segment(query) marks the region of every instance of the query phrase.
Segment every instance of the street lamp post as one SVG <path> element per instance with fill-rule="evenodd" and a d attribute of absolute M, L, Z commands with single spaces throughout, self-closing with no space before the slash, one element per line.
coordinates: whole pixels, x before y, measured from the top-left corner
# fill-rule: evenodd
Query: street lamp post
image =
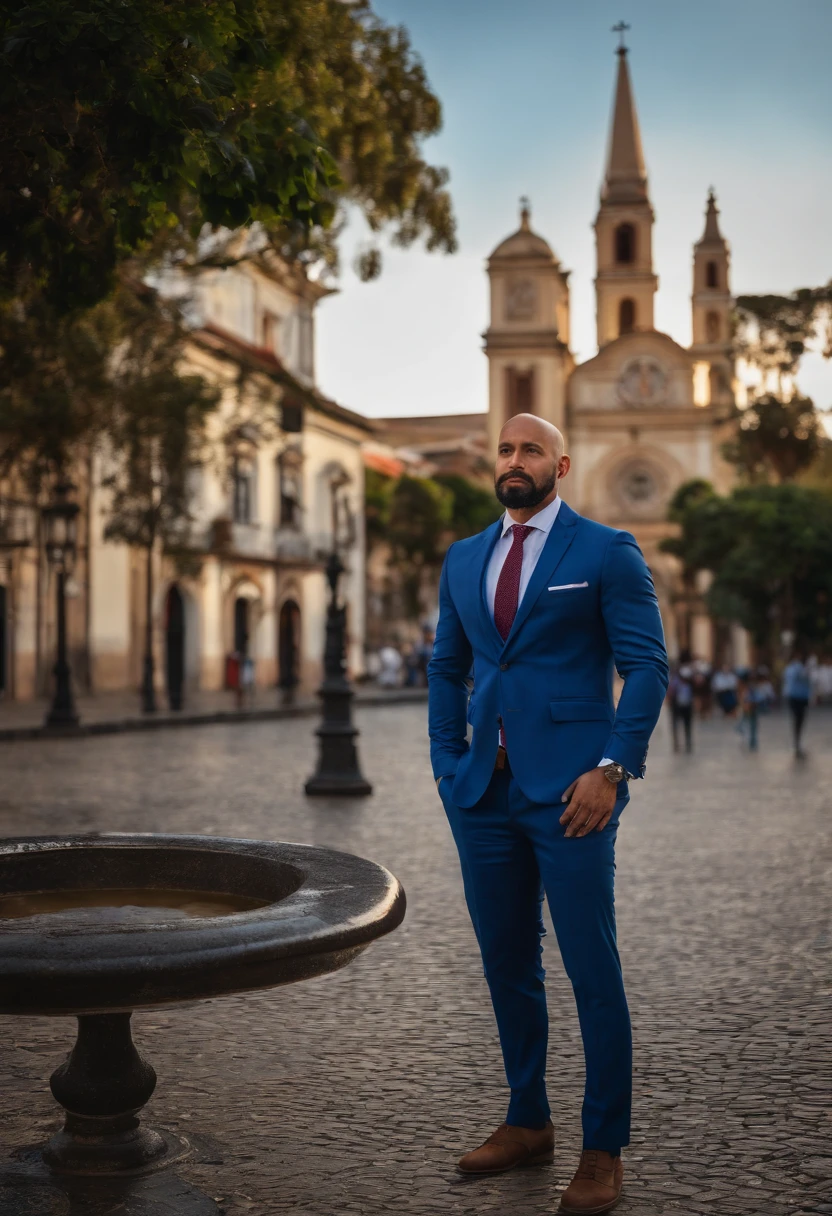
<path fill-rule="evenodd" d="M 332 552 L 325 570 L 330 590 L 330 600 L 327 611 L 324 663 L 324 679 L 318 693 L 322 702 L 322 720 L 317 732 L 320 743 L 317 770 L 304 786 L 307 795 L 337 795 L 358 796 L 372 794 L 372 787 L 361 772 L 355 742 L 358 731 L 352 723 L 351 706 L 354 693 L 346 674 L 345 651 L 346 608 L 338 603 L 338 581 L 344 569 L 337 552 Z"/>
<path fill-rule="evenodd" d="M 153 649 L 153 600 L 154 596 L 153 575 L 153 541 L 147 546 L 146 565 L 145 645 L 143 663 L 143 677 L 141 687 L 141 708 L 144 713 L 155 713 L 157 709 L 155 693 L 155 667 Z"/>
<path fill-rule="evenodd" d="M 51 729 L 65 729 L 77 726 L 79 721 L 73 697 L 70 668 L 67 655 L 66 618 L 66 580 L 74 566 L 77 547 L 77 518 L 80 507 L 68 497 L 74 488 L 67 482 L 60 482 L 55 488 L 55 496 L 52 502 L 42 510 L 46 555 L 56 574 L 57 642 L 57 655 L 54 667 L 55 687 L 53 702 L 44 723 Z"/>

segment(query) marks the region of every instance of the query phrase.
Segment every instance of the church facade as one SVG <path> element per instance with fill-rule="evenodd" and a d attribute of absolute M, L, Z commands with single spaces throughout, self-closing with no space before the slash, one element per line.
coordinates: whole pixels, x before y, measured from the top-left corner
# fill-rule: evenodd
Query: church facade
<path fill-rule="evenodd" d="M 676 488 L 692 478 L 706 478 L 722 491 L 729 487 L 733 473 L 718 454 L 723 437 L 721 419 L 733 398 L 735 379 L 731 348 L 730 252 L 720 230 L 714 192 L 708 196 L 703 234 L 694 247 L 691 301 L 693 344 L 687 349 L 654 327 L 654 299 L 658 284 L 652 257 L 653 211 L 625 48 L 618 49 L 618 71 L 605 175 L 595 224 L 597 271 L 595 281 L 598 354 L 577 365 L 570 348 L 569 280 L 548 242 L 532 230 L 528 204 L 522 207 L 520 228 L 495 248 L 487 263 L 490 286 L 490 324 L 484 336 L 489 368 L 488 444 L 494 451 L 501 426 L 516 413 L 531 412 L 547 419 L 562 429 L 573 465 L 563 495 L 579 513 L 634 533 L 654 573 L 671 655 L 687 647 L 702 657 L 745 659 L 743 636 L 718 636 L 704 609 L 701 585 L 686 585 L 675 559 L 659 551 L 659 541 L 670 533 L 666 510 Z"/>

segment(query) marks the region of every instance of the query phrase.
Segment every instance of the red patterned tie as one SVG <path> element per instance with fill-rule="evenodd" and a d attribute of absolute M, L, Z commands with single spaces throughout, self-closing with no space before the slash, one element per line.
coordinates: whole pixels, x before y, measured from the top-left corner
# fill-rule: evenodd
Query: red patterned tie
<path fill-rule="evenodd" d="M 507 639 L 516 615 L 518 606 L 523 554 L 523 545 L 526 538 L 533 529 L 527 526 L 514 524 L 510 529 L 513 534 L 513 542 L 500 573 L 495 593 L 494 608 L 494 622 L 503 639 Z M 499 729 L 499 744 L 506 749 L 506 738 L 501 721 Z"/>
<path fill-rule="evenodd" d="M 503 639 L 507 639 L 517 613 L 523 554 L 523 545 L 526 538 L 533 529 L 527 526 L 514 524 L 509 529 L 513 534 L 513 543 L 501 570 L 496 587 L 494 606 L 494 622 Z"/>

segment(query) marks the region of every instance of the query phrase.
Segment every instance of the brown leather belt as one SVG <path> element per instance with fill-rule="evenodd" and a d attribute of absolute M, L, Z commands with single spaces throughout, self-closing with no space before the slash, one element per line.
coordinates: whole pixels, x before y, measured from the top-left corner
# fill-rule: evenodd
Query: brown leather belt
<path fill-rule="evenodd" d="M 494 767 L 494 771 L 502 770 L 505 768 L 507 761 L 507 753 L 505 748 L 501 744 L 498 749 Z"/>

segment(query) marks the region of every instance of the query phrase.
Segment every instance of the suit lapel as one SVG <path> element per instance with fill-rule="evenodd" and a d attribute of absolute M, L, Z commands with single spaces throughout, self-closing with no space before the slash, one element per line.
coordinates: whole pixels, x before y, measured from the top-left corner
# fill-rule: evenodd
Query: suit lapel
<path fill-rule="evenodd" d="M 517 611 L 511 630 L 505 643 L 506 647 L 511 643 L 528 616 L 534 604 L 554 573 L 572 542 L 576 533 L 576 524 L 581 517 L 562 501 L 554 522 Z"/>
<path fill-rule="evenodd" d="M 487 599 L 487 571 L 494 548 L 501 534 L 503 516 L 481 534 L 483 538 L 478 576 L 478 597 L 479 609 L 485 634 L 502 647 L 503 640 L 494 623 Z"/>

